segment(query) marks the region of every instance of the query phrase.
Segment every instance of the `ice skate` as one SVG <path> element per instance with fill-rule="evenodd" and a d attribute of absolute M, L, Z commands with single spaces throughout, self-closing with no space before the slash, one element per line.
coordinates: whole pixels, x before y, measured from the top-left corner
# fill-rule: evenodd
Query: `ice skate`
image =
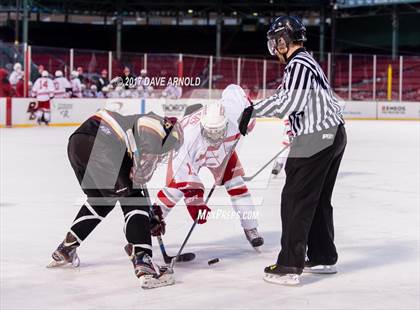
<path fill-rule="evenodd" d="M 303 270 L 304 273 L 319 274 L 333 274 L 337 273 L 337 269 L 336 269 L 335 265 L 327 265 L 315 264 L 309 261 L 305 261 L 305 266 Z"/>
<path fill-rule="evenodd" d="M 142 251 L 134 254 L 134 248 L 132 244 L 126 244 L 125 249 L 129 257 L 133 264 L 135 275 L 140 279 L 141 287 L 144 289 L 150 289 L 165 286 L 173 285 L 175 281 L 173 270 L 172 268 L 163 266 L 161 267 L 154 263 L 151 257 L 146 253 Z"/>
<path fill-rule="evenodd" d="M 47 266 L 47 268 L 51 268 L 58 267 L 70 264 L 74 267 L 79 267 L 80 261 L 76 251 L 77 248 L 80 244 L 73 235 L 69 232 L 67 234 L 65 239 L 52 254 L 52 260 Z"/>
<path fill-rule="evenodd" d="M 251 245 L 255 250 L 259 252 L 261 248 L 264 243 L 264 239 L 262 238 L 258 232 L 257 228 L 252 228 L 254 229 L 244 229 L 244 233 L 245 233 L 247 239 Z"/>
<path fill-rule="evenodd" d="M 271 283 L 289 286 L 294 286 L 300 284 L 300 276 L 297 272 L 297 268 L 281 266 L 277 264 L 275 264 L 265 268 L 264 273 L 264 281 Z"/>
<path fill-rule="evenodd" d="M 280 163 L 276 161 L 274 165 L 271 173 L 275 176 L 277 176 L 281 171 L 283 167 L 283 163 Z"/>

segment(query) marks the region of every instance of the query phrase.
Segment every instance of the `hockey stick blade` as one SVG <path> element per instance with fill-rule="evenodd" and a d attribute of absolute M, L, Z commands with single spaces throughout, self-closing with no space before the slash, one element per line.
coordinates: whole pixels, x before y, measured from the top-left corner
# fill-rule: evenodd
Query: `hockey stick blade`
<path fill-rule="evenodd" d="M 268 166 L 280 155 L 288 148 L 289 148 L 289 144 L 282 149 L 272 158 L 262 167 L 255 173 L 253 175 L 249 176 L 244 176 L 243 179 L 246 182 L 253 180 L 256 176 L 260 173 Z"/>
<path fill-rule="evenodd" d="M 183 253 L 179 255 L 176 261 L 177 262 L 188 262 L 194 260 L 196 256 L 194 253 L 189 252 L 187 253 Z M 164 257 L 165 264 L 170 264 L 172 261 L 176 256 L 168 256 Z"/>

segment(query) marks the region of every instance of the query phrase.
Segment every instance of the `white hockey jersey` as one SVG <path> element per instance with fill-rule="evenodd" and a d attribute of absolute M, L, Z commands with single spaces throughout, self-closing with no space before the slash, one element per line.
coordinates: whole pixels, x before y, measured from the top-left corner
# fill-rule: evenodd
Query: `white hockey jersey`
<path fill-rule="evenodd" d="M 198 173 L 201 167 L 207 167 L 212 169 L 216 169 L 226 162 L 226 157 L 232 154 L 232 149 L 240 136 L 238 125 L 238 120 L 242 112 L 250 103 L 245 93 L 241 87 L 231 84 L 223 91 L 221 101 L 228 119 L 227 135 L 222 144 L 217 148 L 208 144 L 202 136 L 200 122 L 203 111 L 203 108 L 185 117 L 180 121 L 184 131 L 184 142 L 177 155 L 172 161 L 172 175 L 175 182 L 184 182 L 201 183 L 198 177 Z"/>
<path fill-rule="evenodd" d="M 55 92 L 54 93 L 56 98 L 68 98 L 69 96 L 65 89 L 72 88 L 72 86 L 68 80 L 64 77 L 59 77 L 54 79 Z"/>
<path fill-rule="evenodd" d="M 218 184 L 223 184 L 231 198 L 232 204 L 236 211 L 244 212 L 254 210 L 254 206 L 247 188 L 242 178 L 244 172 L 234 149 L 240 136 L 238 125 L 238 121 L 243 111 L 250 103 L 242 88 L 236 85 L 230 85 L 223 91 L 221 101 L 224 107 L 228 120 L 227 134 L 220 146 L 216 147 L 209 145 L 202 136 L 200 122 L 203 112 L 203 108 L 185 117 L 180 121 L 184 131 L 184 142 L 176 156 L 170 160 L 168 166 L 166 187 L 159 191 L 157 195 L 157 202 L 161 207 L 164 218 L 178 201 L 184 197 L 186 206 L 203 203 L 204 186 L 198 175 L 199 171 L 203 167 L 209 168 Z M 240 217 L 242 226 L 247 229 L 257 227 L 256 219 L 248 219 Z"/>
<path fill-rule="evenodd" d="M 81 82 L 79 78 L 74 78 L 69 82 L 71 83 L 72 93 L 72 97 L 82 98 L 82 86 Z"/>
<path fill-rule="evenodd" d="M 14 71 L 16 70 L 12 71 L 9 77 L 9 82 L 14 88 L 19 81 L 19 80 L 23 79 L 23 71 Z"/>
<path fill-rule="evenodd" d="M 47 101 L 54 96 L 55 87 L 53 82 L 50 78 L 46 77 L 39 77 L 35 82 L 32 88 L 32 95 L 39 101 Z"/>

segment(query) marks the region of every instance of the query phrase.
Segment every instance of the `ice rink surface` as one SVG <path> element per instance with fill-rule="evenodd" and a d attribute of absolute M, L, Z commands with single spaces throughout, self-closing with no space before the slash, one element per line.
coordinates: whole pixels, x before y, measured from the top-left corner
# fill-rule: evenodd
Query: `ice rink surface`
<path fill-rule="evenodd" d="M 275 262 L 280 244 L 281 225 L 279 203 L 284 176 L 269 180 L 269 169 L 249 184 L 259 211 L 260 230 L 266 241 L 262 254 L 258 254 L 249 246 L 237 219 L 213 220 L 196 228 L 185 250 L 197 253 L 196 261 L 176 265 L 175 272 L 177 284 L 173 286 L 146 291 L 140 289 L 131 264 L 124 251 L 123 219 L 121 210 L 117 207 L 98 227 L 78 250 L 81 261 L 80 269 L 46 269 L 51 253 L 62 240 L 84 198 L 65 154 L 67 139 L 74 128 L 47 128 L 1 129 L 1 309 L 293 309 L 419 309 L 419 194 L 420 123 L 407 121 L 347 121 L 348 144 L 333 198 L 335 216 L 336 242 L 339 255 L 338 274 L 328 276 L 304 275 L 300 287 L 286 287 L 266 283 L 262 280 L 264 267 Z M 280 122 L 259 122 L 254 133 L 246 137 L 240 149 L 240 157 L 247 173 L 252 174 L 281 148 Z M 167 233 L 164 237 L 168 253 L 175 255 L 192 222 L 184 206 L 179 204 L 167 219 Z M 209 204 L 213 211 L 230 208 L 224 189 L 219 188 Z M 164 183 L 162 166 L 154 178 L 151 186 L 153 192 Z M 221 262 L 209 267 L 206 261 L 217 256 Z M 162 259 L 155 241 L 154 257 L 161 264 Z M 208 188 L 212 185 L 209 175 L 204 172 L 203 177 Z"/>

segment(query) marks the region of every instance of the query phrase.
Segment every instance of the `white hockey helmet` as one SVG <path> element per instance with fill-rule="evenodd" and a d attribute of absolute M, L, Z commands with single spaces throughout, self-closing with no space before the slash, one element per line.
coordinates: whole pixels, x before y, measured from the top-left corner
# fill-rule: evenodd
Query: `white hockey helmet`
<path fill-rule="evenodd" d="M 58 77 L 56 78 L 61 77 L 63 76 L 63 72 L 61 70 L 57 70 L 56 72 L 55 70 L 55 77 Z"/>
<path fill-rule="evenodd" d="M 41 74 L 42 77 L 48 77 L 49 75 L 48 71 L 44 70 L 43 70 Z"/>
<path fill-rule="evenodd" d="M 22 65 L 21 64 L 17 62 L 17 63 L 14 64 L 13 69 L 15 71 L 21 71 L 22 69 Z"/>
<path fill-rule="evenodd" d="M 71 72 L 71 78 L 73 79 L 78 77 L 78 72 L 74 70 Z"/>
<path fill-rule="evenodd" d="M 227 132 L 228 120 L 225 114 L 225 110 L 223 106 L 219 101 L 215 103 L 207 104 L 204 108 L 200 123 L 201 127 L 201 132 L 203 137 L 209 144 L 213 145 L 217 145 L 221 144 L 226 136 Z"/>

